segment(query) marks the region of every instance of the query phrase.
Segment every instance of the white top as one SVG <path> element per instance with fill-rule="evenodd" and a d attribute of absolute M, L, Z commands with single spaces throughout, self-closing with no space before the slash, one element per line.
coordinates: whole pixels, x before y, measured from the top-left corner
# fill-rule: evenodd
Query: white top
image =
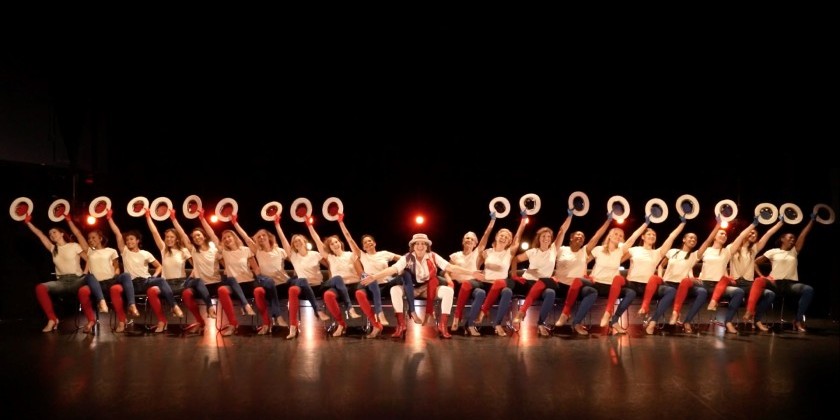
<path fill-rule="evenodd" d="M 345 284 L 354 284 L 360 282 L 360 276 L 356 271 L 353 264 L 357 257 L 350 251 L 344 251 L 339 257 L 331 253 L 326 257 L 329 264 L 330 271 L 332 276 L 341 276 Z"/>
<path fill-rule="evenodd" d="M 496 251 L 492 248 L 488 248 L 486 251 L 486 256 L 484 262 L 484 271 L 485 281 L 490 283 L 500 279 L 507 279 L 509 276 L 510 265 L 512 260 L 512 256 L 509 249 L 505 249 L 501 251 Z"/>
<path fill-rule="evenodd" d="M 477 262 L 479 251 L 474 249 L 469 255 L 464 255 L 463 251 L 460 251 L 450 254 L 450 260 L 456 265 L 467 269 L 471 271 L 477 271 L 478 269 Z M 472 280 L 474 277 L 470 275 L 459 274 L 457 273 L 452 273 L 451 275 L 453 279 L 461 281 Z"/>
<path fill-rule="evenodd" d="M 634 246 L 627 251 L 630 255 L 630 264 L 628 269 L 627 280 L 640 283 L 648 283 L 650 277 L 656 273 L 656 268 L 660 260 L 658 249 L 647 249 L 643 246 Z"/>
<path fill-rule="evenodd" d="M 361 252 L 360 261 L 363 267 L 364 272 L 368 274 L 375 274 L 389 267 L 389 263 L 398 255 L 388 251 L 378 251 L 372 255 L 365 252 Z M 378 282 L 381 283 L 386 283 L 389 279 L 383 279 Z"/>
<path fill-rule="evenodd" d="M 261 274 L 273 279 L 276 284 L 281 284 L 287 282 L 289 278 L 285 270 L 285 260 L 287 257 L 285 250 L 275 245 L 275 247 L 269 251 L 257 250 L 256 255 L 256 259 L 260 268 Z"/>
<path fill-rule="evenodd" d="M 799 281 L 798 276 L 798 271 L 797 267 L 798 263 L 798 253 L 794 247 L 786 251 L 779 248 L 774 248 L 766 251 L 763 255 L 770 260 L 772 266 L 770 276 L 777 280 L 788 280 Z"/>
<path fill-rule="evenodd" d="M 217 257 L 218 249 L 213 241 L 208 243 L 209 249 L 205 251 L 200 251 L 196 248 L 196 254 L 192 254 L 192 259 L 193 267 L 198 278 L 200 278 L 207 284 L 219 283 L 221 280 L 221 276 L 219 272 L 219 266 Z"/>
<path fill-rule="evenodd" d="M 620 275 L 620 266 L 622 255 L 621 246 L 609 253 L 605 253 L 604 246 L 600 245 L 594 248 L 592 252 L 595 262 L 591 272 L 591 276 L 595 282 L 605 284 L 611 285 L 615 276 Z"/>
<path fill-rule="evenodd" d="M 729 264 L 729 272 L 731 277 L 735 279 L 742 278 L 749 281 L 753 281 L 755 272 L 755 260 L 756 256 L 751 252 L 752 246 L 740 247 L 738 251 L 732 254 Z"/>
<path fill-rule="evenodd" d="M 663 276 L 663 281 L 676 282 L 680 282 L 686 278 L 694 278 L 693 269 L 698 259 L 696 250 L 689 253 L 686 259 L 686 252 L 677 248 L 675 248 L 668 251 L 666 255 L 669 259 L 667 267 Z"/>
<path fill-rule="evenodd" d="M 115 272 L 113 264 L 113 261 L 119 258 L 117 251 L 113 248 L 108 247 L 98 249 L 88 248 L 88 262 L 90 269 L 90 273 L 99 281 L 109 280 L 115 277 Z"/>
<path fill-rule="evenodd" d="M 550 278 L 554 271 L 557 258 L 557 254 L 555 246 L 552 244 L 548 249 L 544 251 L 539 248 L 530 248 L 525 253 L 528 257 L 529 265 L 528 269 L 524 271 L 523 277 L 529 280 L 537 280 L 541 278 Z"/>
<path fill-rule="evenodd" d="M 728 245 L 722 249 L 718 248 L 708 247 L 703 254 L 701 270 L 699 277 L 702 280 L 712 281 L 716 282 L 718 281 L 727 274 L 727 266 L 731 257 L 730 249 L 732 245 Z"/>
<path fill-rule="evenodd" d="M 126 273 L 130 274 L 132 278 L 147 278 L 151 277 L 149 269 L 149 264 L 153 263 L 156 259 L 151 253 L 145 250 L 141 249 L 137 251 L 132 251 L 125 247 L 124 247 L 121 254 L 123 261 L 123 266 Z"/>
<path fill-rule="evenodd" d="M 298 252 L 293 252 L 289 258 L 298 277 L 306 279 L 310 285 L 320 285 L 323 281 L 323 276 L 320 267 L 321 256 L 319 252 L 310 249 L 305 256 L 301 256 Z"/>
<path fill-rule="evenodd" d="M 581 247 L 578 251 L 572 251 L 569 246 L 561 246 L 559 250 L 555 266 L 555 276 L 556 280 L 564 284 L 569 285 L 577 278 L 583 278 L 587 273 L 587 255 L 585 247 Z"/>
<path fill-rule="evenodd" d="M 190 252 L 186 248 L 178 249 L 171 249 L 170 253 L 166 253 L 165 248 L 161 250 L 162 259 L 161 263 L 162 267 L 162 277 L 165 279 L 181 279 L 187 277 L 186 270 L 186 263 L 191 257 Z"/>
<path fill-rule="evenodd" d="M 429 269 L 427 261 L 432 257 L 437 269 L 446 270 L 450 264 L 436 253 L 426 253 L 422 260 L 417 260 L 414 265 L 413 272 L 415 276 L 415 280 L 420 283 L 427 282 L 430 277 Z M 392 267 L 396 268 L 397 272 L 401 274 L 406 268 L 408 265 L 407 255 L 403 255 L 403 256 L 398 259 Z M 411 252 L 409 255 L 414 255 Z"/>
<path fill-rule="evenodd" d="M 226 276 L 236 279 L 237 283 L 249 282 L 254 280 L 254 275 L 250 268 L 248 260 L 255 255 L 251 251 L 247 246 L 242 246 L 235 250 L 221 249 L 222 258 L 224 259 L 225 271 Z"/>
<path fill-rule="evenodd" d="M 53 261 L 55 265 L 55 271 L 57 276 L 74 274 L 80 276 L 83 272 L 81 267 L 80 258 L 80 254 L 83 252 L 81 246 L 75 242 L 69 242 L 59 246 L 56 244 L 58 251 L 53 257 Z"/>

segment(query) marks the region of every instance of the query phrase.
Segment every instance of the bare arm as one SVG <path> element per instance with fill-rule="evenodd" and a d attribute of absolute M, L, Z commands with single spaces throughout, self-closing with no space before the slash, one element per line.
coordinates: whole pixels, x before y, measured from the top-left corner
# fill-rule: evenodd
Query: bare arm
<path fill-rule="evenodd" d="M 784 224 L 783 220 L 780 220 L 772 227 L 756 242 L 755 249 L 756 253 L 760 252 L 764 248 L 771 237 L 777 232 L 779 231 Z"/>
<path fill-rule="evenodd" d="M 151 275 L 154 277 L 160 277 L 162 271 L 162 267 L 159 261 L 155 259 L 156 260 L 153 260 L 151 264 L 155 269 L 153 274 Z"/>
<path fill-rule="evenodd" d="M 188 249 L 191 253 L 195 253 L 196 249 L 190 238 L 184 230 L 178 221 L 176 215 L 176 209 L 170 209 L 170 218 L 176 231 L 181 239 L 181 241 Z"/>
<path fill-rule="evenodd" d="M 491 212 L 491 219 L 481 239 L 474 252 L 478 252 L 476 263 L 476 267 L 481 267 L 483 263 L 486 256 L 485 251 L 492 230 L 495 224 L 496 219 L 495 212 Z"/>
<path fill-rule="evenodd" d="M 149 228 L 155 241 L 157 248 L 163 252 L 165 248 L 165 244 L 159 233 L 159 232 L 154 223 L 151 217 L 151 213 L 149 209 L 146 209 L 145 217 Z"/>
<path fill-rule="evenodd" d="M 112 217 L 112 211 L 113 210 L 109 209 L 106 216 L 110 227 L 115 236 L 117 243 L 117 250 L 120 254 L 125 247 L 125 244 L 123 236 L 120 230 L 116 224 Z"/>
<path fill-rule="evenodd" d="M 278 235 L 281 241 L 281 244 L 287 255 L 291 256 L 292 252 L 292 248 L 285 235 L 284 234 L 282 229 L 280 225 L 280 216 L 278 213 L 274 218 L 274 224 Z"/>
<path fill-rule="evenodd" d="M 636 241 L 641 235 L 644 230 L 649 226 L 649 216 L 645 216 L 645 222 L 636 229 L 630 237 L 624 243 L 621 248 L 622 254 L 626 254 L 629 248 L 633 246 Z"/>
<path fill-rule="evenodd" d="M 720 220 L 718 220 L 715 226 L 712 230 L 707 238 L 701 245 L 697 251 L 698 260 L 702 259 L 706 249 L 713 243 L 717 232 L 720 228 Z"/>
<path fill-rule="evenodd" d="M 806 237 L 813 227 L 815 215 L 811 215 L 811 219 L 799 235 L 795 244 L 795 248 L 798 254 L 804 245 L 805 239 Z"/>
<path fill-rule="evenodd" d="M 209 223 L 204 216 L 204 212 L 203 209 L 199 209 L 199 219 L 204 229 L 211 241 L 218 245 L 221 243 Z"/>
<path fill-rule="evenodd" d="M 324 245 L 319 236 L 315 230 L 313 224 L 309 223 L 307 218 L 307 222 L 306 224 L 320 254 L 322 258 L 322 260 L 327 261 L 328 255 L 329 255 Z"/>
<path fill-rule="evenodd" d="M 86 258 L 88 248 L 88 244 L 82 232 L 80 231 L 72 220 L 68 213 L 65 218 L 71 231 L 76 238 L 82 249 Z"/>
<path fill-rule="evenodd" d="M 527 223 L 528 219 L 526 215 L 525 215 L 523 210 L 518 228 L 515 234 L 509 251 L 513 257 L 515 256 L 518 250 L 524 228 Z"/>
<path fill-rule="evenodd" d="M 597 230 L 593 236 L 589 241 L 586 246 L 586 252 L 588 256 L 591 256 L 592 251 L 597 245 L 601 238 L 604 234 L 610 225 L 613 219 L 611 211 L 608 215 L 607 219 L 602 226 Z"/>
<path fill-rule="evenodd" d="M 54 245 L 46 235 L 39 229 L 32 224 L 28 215 L 24 222 L 30 230 L 38 237 L 41 242 L 46 248 L 48 251 L 52 252 Z"/>
<path fill-rule="evenodd" d="M 739 249 L 743 242 L 755 228 L 758 223 L 757 219 L 743 230 L 736 238 L 731 244 L 731 249 L 735 250 Z"/>
<path fill-rule="evenodd" d="M 570 226 L 573 216 L 573 209 L 567 209 L 567 217 L 558 229 L 557 235 L 556 236 L 554 245 L 557 250 L 561 247 L 565 236 Z"/>
<path fill-rule="evenodd" d="M 658 250 L 658 254 L 660 258 L 664 257 L 665 253 L 672 247 L 673 243 L 679 234 L 681 233 L 685 226 L 686 220 L 684 216 L 681 216 L 681 222 L 670 234 L 659 248 Z"/>
<path fill-rule="evenodd" d="M 258 247 L 256 243 L 245 231 L 238 222 L 238 218 L 235 214 L 231 218 L 232 223 L 237 233 L 241 236 L 243 240 L 253 253 L 255 253 L 258 251 Z"/>
<path fill-rule="evenodd" d="M 348 243 L 351 250 L 358 260 L 361 255 L 361 250 L 357 244 L 353 239 L 347 228 L 343 221 L 343 214 L 339 214 L 338 218 L 338 222 L 345 239 Z"/>

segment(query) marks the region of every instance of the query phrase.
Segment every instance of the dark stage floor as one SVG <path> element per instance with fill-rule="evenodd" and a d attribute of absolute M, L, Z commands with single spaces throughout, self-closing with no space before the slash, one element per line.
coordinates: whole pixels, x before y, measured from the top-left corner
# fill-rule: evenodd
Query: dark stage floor
<path fill-rule="evenodd" d="M 364 339 L 361 328 L 352 328 L 344 338 L 326 338 L 322 324 L 307 307 L 303 314 L 303 332 L 297 340 L 285 341 L 286 328 L 278 328 L 272 336 L 256 336 L 248 329 L 240 335 L 222 338 L 213 327 L 200 336 L 178 335 L 173 324 L 165 334 L 113 334 L 108 316 L 103 314 L 100 331 L 94 336 L 75 331 L 72 318 L 63 319 L 59 332 L 41 333 L 42 319 L 0 321 L 5 386 L 1 404 L 7 411 L 14 407 L 18 418 L 94 418 L 123 419 L 216 418 L 246 415 L 252 418 L 390 418 L 434 420 L 444 418 L 683 418 L 772 419 L 810 418 L 833 408 L 836 403 L 825 394 L 835 394 L 840 385 L 840 328 L 835 320 L 809 319 L 807 334 L 781 330 L 762 334 L 745 329 L 738 335 L 724 334 L 721 327 L 691 335 L 669 331 L 648 337 L 642 329 L 633 306 L 629 335 L 604 336 L 596 326 L 589 337 L 576 336 L 564 328 L 548 338 L 539 338 L 534 323 L 537 308 L 531 308 L 521 333 L 505 337 L 494 337 L 489 327 L 482 330 L 487 335 L 473 339 L 457 333 L 451 340 L 438 339 L 431 328 L 411 324 L 405 341 L 386 338 Z M 596 323 L 600 313 L 596 308 L 591 319 Z"/>

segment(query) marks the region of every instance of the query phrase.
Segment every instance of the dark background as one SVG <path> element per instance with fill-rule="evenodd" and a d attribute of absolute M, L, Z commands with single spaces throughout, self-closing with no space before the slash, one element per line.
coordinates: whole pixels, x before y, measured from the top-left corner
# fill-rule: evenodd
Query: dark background
<path fill-rule="evenodd" d="M 374 234 L 380 248 L 403 253 L 413 232 L 428 232 L 436 251 L 446 255 L 459 249 L 461 236 L 470 229 L 480 235 L 488 220 L 488 202 L 501 195 L 515 203 L 526 193 L 539 194 L 543 208 L 532 221 L 555 229 L 562 223 L 569 195 L 576 190 L 589 194 L 591 212 L 571 225 L 590 236 L 604 220 L 608 198 L 623 195 L 631 205 L 628 234 L 640 224 L 647 199 L 662 198 L 671 206 L 672 216 L 656 228 L 661 240 L 678 224 L 672 205 L 681 194 L 695 194 L 702 211 L 686 228 L 704 238 L 714 224 L 713 206 L 722 199 L 733 199 L 740 209 L 738 232 L 759 202 L 799 204 L 806 214 L 818 202 L 840 209 L 840 171 L 822 167 L 825 110 L 806 98 L 820 86 L 810 69 L 820 68 L 819 58 L 802 55 L 791 43 L 775 44 L 773 53 L 796 61 L 796 66 L 769 66 L 757 49 L 736 54 L 725 50 L 698 60 L 695 41 L 679 50 L 638 49 L 617 39 L 595 51 L 573 45 L 523 44 L 441 22 L 419 27 L 405 38 L 383 41 L 381 37 L 333 37 L 308 48 L 263 29 L 209 35 L 200 29 L 164 39 L 144 32 L 119 39 L 119 49 L 97 40 L 108 33 L 37 36 L 37 27 L 20 34 L 32 43 L 0 54 L 0 202 L 10 204 L 16 197 L 29 196 L 35 204 L 33 223 L 45 231 L 52 225 L 45 212 L 55 198 L 69 199 L 79 220 L 93 197 L 110 196 L 121 229 L 146 228 L 144 219 L 128 217 L 124 207 L 133 196 L 170 197 L 179 211 L 185 197 L 198 193 L 209 212 L 225 196 L 238 200 L 241 225 L 249 232 L 272 225 L 258 217 L 264 203 L 276 200 L 284 204 L 283 227 L 288 237 L 306 228 L 289 217 L 288 207 L 298 196 L 311 199 L 317 217 L 325 198 L 336 196 L 343 201 L 348 228 L 357 240 L 364 233 Z M 53 270 L 49 255 L 24 225 L 2 217 L 2 269 L 7 290 L 0 300 L 0 318 L 39 315 L 32 288 Z M 815 225 L 800 259 L 800 278 L 817 288 L 812 314 L 837 317 L 840 274 L 833 258 L 838 255 L 837 226 Z M 315 224 L 321 236 L 338 232 L 337 224 L 320 219 Z M 415 227 L 412 217 L 420 212 L 429 219 L 424 227 Z M 497 227 L 515 228 L 516 216 L 498 221 Z M 800 232 L 803 224 L 782 229 Z M 194 222 L 180 219 L 187 229 Z"/>

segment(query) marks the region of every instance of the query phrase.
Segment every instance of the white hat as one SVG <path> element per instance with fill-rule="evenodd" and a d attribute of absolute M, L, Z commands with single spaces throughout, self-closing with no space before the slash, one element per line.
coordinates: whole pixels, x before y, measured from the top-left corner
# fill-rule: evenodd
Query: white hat
<path fill-rule="evenodd" d="M 426 234 L 419 233 L 413 235 L 412 239 L 409 243 L 409 247 L 412 247 L 416 242 L 420 241 L 424 242 L 428 245 L 426 246 L 430 246 L 433 244 L 432 243 L 428 238 Z"/>

